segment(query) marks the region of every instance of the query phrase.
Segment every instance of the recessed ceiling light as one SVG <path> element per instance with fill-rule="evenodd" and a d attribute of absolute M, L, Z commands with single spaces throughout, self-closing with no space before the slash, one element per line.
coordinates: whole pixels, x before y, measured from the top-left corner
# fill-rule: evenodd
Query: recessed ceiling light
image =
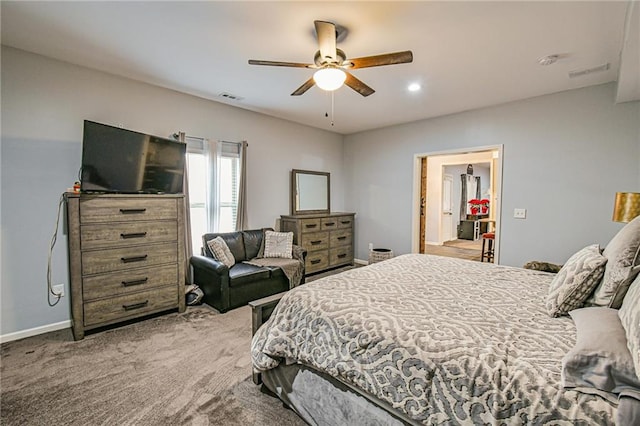
<path fill-rule="evenodd" d="M 414 92 L 418 91 L 421 89 L 421 85 L 418 83 L 413 83 L 409 85 L 408 88 L 409 91 Z"/>

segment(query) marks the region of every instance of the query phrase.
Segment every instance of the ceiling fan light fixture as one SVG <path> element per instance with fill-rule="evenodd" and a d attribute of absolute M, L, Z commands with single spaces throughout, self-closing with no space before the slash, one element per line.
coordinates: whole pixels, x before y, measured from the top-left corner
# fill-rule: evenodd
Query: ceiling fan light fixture
<path fill-rule="evenodd" d="M 338 68 L 331 67 L 327 67 L 319 70 L 315 72 L 313 78 L 317 86 L 321 89 L 327 91 L 333 91 L 341 87 L 344 83 L 346 79 L 346 73 Z"/>

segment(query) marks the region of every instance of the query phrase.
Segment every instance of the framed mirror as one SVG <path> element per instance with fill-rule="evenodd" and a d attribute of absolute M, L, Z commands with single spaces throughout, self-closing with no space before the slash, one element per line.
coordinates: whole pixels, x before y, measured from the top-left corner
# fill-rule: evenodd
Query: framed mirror
<path fill-rule="evenodd" d="M 291 214 L 296 215 L 302 214 L 325 213 L 330 213 L 330 173 L 326 172 L 299 170 L 293 169 L 291 173 Z"/>

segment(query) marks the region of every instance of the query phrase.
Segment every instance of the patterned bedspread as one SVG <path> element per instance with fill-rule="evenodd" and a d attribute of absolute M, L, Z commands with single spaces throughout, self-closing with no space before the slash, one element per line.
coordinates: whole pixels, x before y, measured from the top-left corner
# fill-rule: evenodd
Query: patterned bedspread
<path fill-rule="evenodd" d="M 305 364 L 374 395 L 410 417 L 425 424 L 614 424 L 616 407 L 602 397 L 564 390 L 561 385 L 561 358 L 575 344 L 575 327 L 570 317 L 552 318 L 545 312 L 544 301 L 553 275 L 537 271 L 428 255 L 404 255 L 389 260 L 321 279 L 294 289 L 283 297 L 269 321 L 259 329 L 252 342 L 253 366 L 262 371 L 275 367 L 283 360 Z"/>

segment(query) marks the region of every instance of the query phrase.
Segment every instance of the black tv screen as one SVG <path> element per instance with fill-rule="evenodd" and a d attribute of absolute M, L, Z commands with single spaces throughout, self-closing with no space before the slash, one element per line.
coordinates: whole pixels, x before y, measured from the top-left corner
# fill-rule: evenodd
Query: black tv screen
<path fill-rule="evenodd" d="M 182 193 L 186 147 L 184 143 L 90 121 L 84 120 L 81 178 L 81 192 L 89 192 L 171 194 Z"/>

